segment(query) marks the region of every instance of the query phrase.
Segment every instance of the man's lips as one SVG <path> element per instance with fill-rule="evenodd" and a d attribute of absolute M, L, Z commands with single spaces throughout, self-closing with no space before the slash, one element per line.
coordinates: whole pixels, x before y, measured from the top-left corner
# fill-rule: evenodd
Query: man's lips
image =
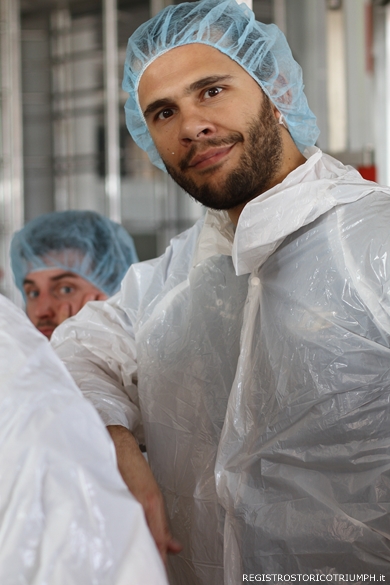
<path fill-rule="evenodd" d="M 192 168 L 201 169 L 213 165 L 217 163 L 227 155 L 232 150 L 236 143 L 233 144 L 219 148 L 213 148 L 208 150 L 193 157 L 188 165 L 188 168 Z"/>
<path fill-rule="evenodd" d="M 39 324 L 38 323 L 37 328 L 41 333 L 47 337 L 50 337 L 57 325 L 53 324 Z"/>

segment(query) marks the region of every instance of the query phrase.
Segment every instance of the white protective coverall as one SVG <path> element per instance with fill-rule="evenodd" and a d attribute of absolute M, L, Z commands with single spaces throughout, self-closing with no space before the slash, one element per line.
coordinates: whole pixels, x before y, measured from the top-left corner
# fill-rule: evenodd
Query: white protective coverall
<path fill-rule="evenodd" d="M 141 412 L 150 464 L 165 497 L 174 536 L 184 544 L 184 551 L 170 562 L 174 585 L 238 585 L 246 574 L 382 574 L 390 576 L 390 190 L 364 180 L 358 173 L 312 147 L 305 154 L 309 158 L 280 184 L 245 205 L 235 233 L 225 212 L 208 212 L 203 227 L 201 223 L 174 239 L 162 258 L 132 266 L 122 284 L 121 293 L 104 303 L 92 303 L 56 331 L 53 342 L 83 392 L 93 402 L 106 424 L 123 424 L 136 432 Z"/>
<path fill-rule="evenodd" d="M 32 325 L 22 311 L 0 294 L 0 584 L 6 585 L 167 585 L 164 567 L 148 529 L 141 506 L 129 493 L 117 470 L 113 444 L 96 412 L 83 397 L 46 339 Z"/>

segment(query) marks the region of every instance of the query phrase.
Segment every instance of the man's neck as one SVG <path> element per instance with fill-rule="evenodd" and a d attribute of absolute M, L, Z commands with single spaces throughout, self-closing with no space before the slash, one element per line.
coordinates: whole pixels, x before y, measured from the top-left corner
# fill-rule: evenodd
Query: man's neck
<path fill-rule="evenodd" d="M 242 211 L 246 204 L 242 204 L 242 205 L 235 207 L 231 209 L 227 210 L 228 216 L 229 214 L 230 219 L 235 226 L 237 226 L 239 218 L 240 215 Z"/>

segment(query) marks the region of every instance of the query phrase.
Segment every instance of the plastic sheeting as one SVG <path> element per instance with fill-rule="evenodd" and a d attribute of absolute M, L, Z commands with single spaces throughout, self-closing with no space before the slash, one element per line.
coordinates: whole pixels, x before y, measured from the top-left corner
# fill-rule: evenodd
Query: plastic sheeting
<path fill-rule="evenodd" d="M 92 303 L 55 331 L 54 344 L 80 386 L 105 419 L 120 421 L 129 414 L 127 424 L 136 430 L 137 403 L 134 384 L 138 375 L 138 394 L 151 466 L 165 496 L 174 535 L 182 541 L 185 550 L 171 561 L 172 585 L 237 585 L 245 574 L 318 575 L 362 573 L 390 578 L 390 190 L 363 180 L 357 172 L 313 148 L 306 163 L 291 173 L 281 184 L 246 205 L 234 235 L 225 212 L 208 212 L 203 228 L 200 223 L 174 240 L 161 260 L 132 266 L 117 297 L 105 303 Z"/>
<path fill-rule="evenodd" d="M 44 337 L 38 333 L 21 311 L 0 295 L 0 584 L 6 585 L 167 585 L 164 568 L 146 524 L 142 509 L 128 491 L 117 471 L 114 450 L 110 438 L 95 411 L 82 395 Z"/>

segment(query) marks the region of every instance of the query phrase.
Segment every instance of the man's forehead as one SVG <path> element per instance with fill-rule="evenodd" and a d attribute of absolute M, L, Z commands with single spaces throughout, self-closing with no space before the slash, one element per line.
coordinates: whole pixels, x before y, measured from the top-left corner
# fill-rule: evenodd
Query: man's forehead
<path fill-rule="evenodd" d="M 23 282 L 25 283 L 34 282 L 34 283 L 45 280 L 46 281 L 51 281 L 55 282 L 65 278 L 82 279 L 82 277 L 75 273 L 71 271 L 62 269 L 52 268 L 48 268 L 44 269 L 40 269 L 34 270 L 28 273 L 25 277 Z"/>
<path fill-rule="evenodd" d="M 151 92 L 162 92 L 168 88 L 177 86 L 181 82 L 182 86 L 203 77 L 218 75 L 226 72 L 232 75 L 249 75 L 239 64 L 216 48 L 202 43 L 194 43 L 173 48 L 154 59 L 146 69 L 140 79 L 138 90 L 140 103 L 143 108 Z"/>

